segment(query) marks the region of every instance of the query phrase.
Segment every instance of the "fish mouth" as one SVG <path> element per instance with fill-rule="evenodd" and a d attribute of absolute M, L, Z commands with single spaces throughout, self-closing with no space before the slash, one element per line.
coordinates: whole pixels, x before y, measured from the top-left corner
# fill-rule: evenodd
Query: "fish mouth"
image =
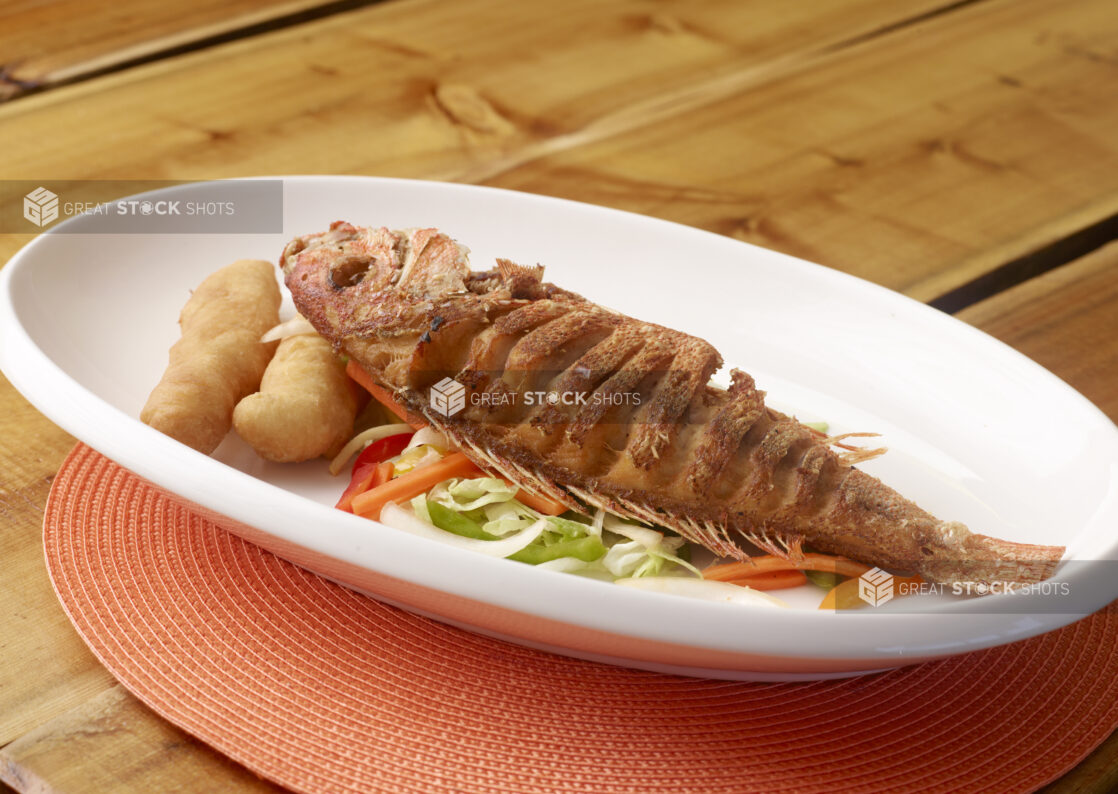
<path fill-rule="evenodd" d="M 344 221 L 337 221 L 326 231 L 296 237 L 285 246 L 280 259 L 280 266 L 287 278 L 298 272 L 304 282 L 312 275 L 338 291 L 371 282 L 382 288 L 389 286 L 397 281 L 409 247 L 406 235 L 382 230 L 360 229 Z"/>

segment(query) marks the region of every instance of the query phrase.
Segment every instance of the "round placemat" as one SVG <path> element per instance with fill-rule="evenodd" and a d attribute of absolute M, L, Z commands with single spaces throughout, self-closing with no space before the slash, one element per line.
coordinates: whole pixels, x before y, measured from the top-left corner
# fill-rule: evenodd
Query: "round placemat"
<path fill-rule="evenodd" d="M 1035 789 L 1074 766 L 1118 725 L 1118 609 L 1111 607 L 1062 630 L 1004 647 L 866 677 L 813 683 L 761 684 L 688 679 L 575 660 L 493 640 L 396 609 L 327 581 L 234 536 L 173 502 L 148 483 L 80 443 L 67 458 L 55 479 L 45 514 L 44 541 L 49 571 L 62 604 L 86 643 L 122 684 L 162 716 L 264 777 L 295 790 L 310 792 L 548 792 L 1021 791 Z"/>

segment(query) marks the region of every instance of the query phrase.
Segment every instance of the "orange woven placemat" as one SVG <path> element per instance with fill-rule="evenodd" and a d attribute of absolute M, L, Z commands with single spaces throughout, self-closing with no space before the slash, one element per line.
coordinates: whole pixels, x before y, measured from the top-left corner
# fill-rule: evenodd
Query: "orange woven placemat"
<path fill-rule="evenodd" d="M 93 652 L 126 687 L 167 719 L 270 780 L 306 792 L 548 792 L 1021 791 L 1034 789 L 1071 768 L 1118 725 L 1118 610 L 1114 606 L 1058 632 L 992 650 L 862 678 L 798 684 L 754 684 L 680 678 L 579 661 L 496 641 L 398 610 L 324 580 L 222 530 L 165 498 L 149 484 L 83 445 L 76 446 L 55 478 L 43 525 L 47 563 L 62 605 Z"/>

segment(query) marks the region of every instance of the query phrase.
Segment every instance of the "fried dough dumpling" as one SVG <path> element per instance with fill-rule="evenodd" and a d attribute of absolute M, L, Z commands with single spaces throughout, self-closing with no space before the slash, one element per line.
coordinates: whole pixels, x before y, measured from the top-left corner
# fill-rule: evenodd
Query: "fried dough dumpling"
<path fill-rule="evenodd" d="M 336 453 L 350 437 L 357 411 L 357 400 L 342 363 L 328 342 L 316 334 L 301 334 L 284 338 L 264 374 L 259 391 L 244 398 L 236 407 L 233 417 L 236 432 L 263 457 L 276 462 L 298 462 Z"/>
<path fill-rule="evenodd" d="M 278 313 L 281 297 L 273 264 L 260 260 L 240 260 L 208 276 L 193 293 L 180 314 L 181 338 L 170 348 L 168 365 L 160 381 L 150 395 L 140 415 L 142 421 L 169 436 L 205 454 L 212 453 L 231 428 L 234 407 L 243 397 L 256 391 L 277 344 L 261 342 L 261 335 L 278 323 Z"/>

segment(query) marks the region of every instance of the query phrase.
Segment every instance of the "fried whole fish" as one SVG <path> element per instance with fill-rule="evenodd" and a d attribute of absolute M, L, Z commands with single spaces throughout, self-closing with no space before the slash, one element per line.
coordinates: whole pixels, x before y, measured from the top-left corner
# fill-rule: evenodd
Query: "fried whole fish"
<path fill-rule="evenodd" d="M 941 521 L 854 465 L 859 453 L 844 453 L 798 421 L 768 407 L 750 375 L 734 368 L 728 390 L 708 382 L 722 362 L 717 350 L 700 338 L 627 317 L 542 280 L 544 268 L 520 266 L 501 259 L 492 271 L 471 272 L 464 247 L 434 229 L 388 230 L 337 222 L 326 232 L 299 237 L 286 246 L 280 263 L 297 307 L 322 335 L 352 358 L 411 411 L 454 440 L 471 459 L 528 490 L 543 493 L 579 511 L 596 508 L 670 529 L 722 556 L 748 559 L 746 542 L 778 556 L 798 557 L 802 544 L 877 566 L 915 572 L 932 582 L 1036 582 L 1052 575 L 1064 548 L 1015 543 L 970 532 L 961 522 Z"/>

